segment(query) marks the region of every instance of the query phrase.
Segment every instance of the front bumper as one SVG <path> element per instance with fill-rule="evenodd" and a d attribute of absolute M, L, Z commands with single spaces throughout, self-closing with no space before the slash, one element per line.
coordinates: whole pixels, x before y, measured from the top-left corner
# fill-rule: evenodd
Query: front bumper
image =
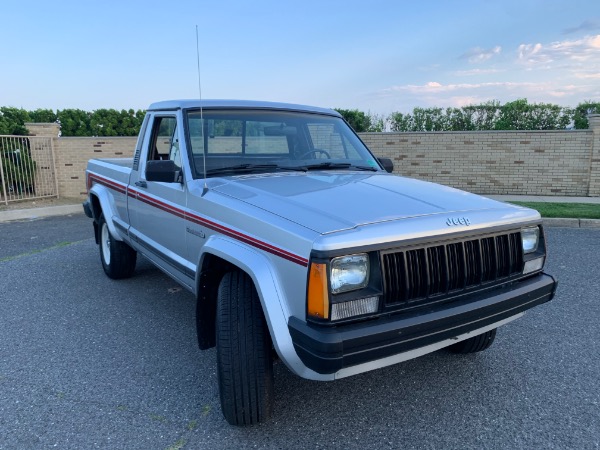
<path fill-rule="evenodd" d="M 424 347 L 481 329 L 519 314 L 528 309 L 551 300 L 555 293 L 557 282 L 552 276 L 543 273 L 502 288 L 472 294 L 454 302 L 437 307 L 433 306 L 408 314 L 399 313 L 360 323 L 328 327 L 309 324 L 295 317 L 290 318 L 288 326 L 296 352 L 303 363 L 309 368 L 320 374 L 332 374 L 349 367 L 371 362 Z"/>

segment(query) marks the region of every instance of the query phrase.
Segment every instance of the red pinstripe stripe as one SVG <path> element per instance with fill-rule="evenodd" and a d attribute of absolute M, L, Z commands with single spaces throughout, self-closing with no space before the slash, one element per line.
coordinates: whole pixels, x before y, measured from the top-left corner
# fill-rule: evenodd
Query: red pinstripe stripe
<path fill-rule="evenodd" d="M 90 188 L 94 182 L 102 185 L 133 198 L 136 198 L 147 204 L 196 224 L 201 225 L 275 255 L 305 267 L 308 267 L 308 260 L 300 256 L 257 239 L 188 211 L 175 207 L 125 185 L 100 176 L 95 174 L 89 173 L 88 178 Z"/>

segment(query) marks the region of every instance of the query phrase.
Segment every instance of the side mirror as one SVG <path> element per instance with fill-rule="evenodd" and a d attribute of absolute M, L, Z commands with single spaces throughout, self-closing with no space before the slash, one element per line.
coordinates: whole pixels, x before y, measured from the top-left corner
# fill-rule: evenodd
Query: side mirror
<path fill-rule="evenodd" d="M 388 173 L 392 173 L 394 169 L 394 166 L 392 160 L 388 158 L 382 158 L 377 158 L 379 162 Z"/>
<path fill-rule="evenodd" d="M 146 181 L 168 182 L 171 183 L 176 182 L 180 182 L 181 172 L 178 166 L 171 160 L 154 160 L 146 162 Z"/>

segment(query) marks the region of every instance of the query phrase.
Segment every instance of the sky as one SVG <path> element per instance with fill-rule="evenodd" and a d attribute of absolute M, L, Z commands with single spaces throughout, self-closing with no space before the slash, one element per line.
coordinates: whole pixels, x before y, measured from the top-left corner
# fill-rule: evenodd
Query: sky
<path fill-rule="evenodd" d="M 414 107 L 457 107 L 494 100 L 504 103 L 518 99 L 571 106 L 587 100 L 600 101 L 600 0 L 501 0 L 408 1 L 364 0 L 277 1 L 133 0 L 22 1 L 2 0 L 0 35 L 0 106 L 14 106 L 29 110 L 77 108 L 91 111 L 99 108 L 144 109 L 154 101 L 199 97 L 196 29 L 198 25 L 201 98 L 266 100 L 359 110 L 384 116 L 392 112 L 411 112 Z"/>

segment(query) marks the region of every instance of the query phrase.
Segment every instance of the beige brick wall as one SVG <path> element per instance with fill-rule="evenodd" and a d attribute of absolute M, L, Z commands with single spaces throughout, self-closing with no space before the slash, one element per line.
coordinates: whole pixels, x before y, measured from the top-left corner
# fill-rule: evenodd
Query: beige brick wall
<path fill-rule="evenodd" d="M 392 133 L 361 133 L 361 137 L 376 155 L 391 158 L 397 174 L 435 182 L 482 194 L 542 195 L 575 196 L 599 195 L 590 184 L 590 165 L 593 130 L 574 130 L 570 131 L 520 131 L 464 132 Z M 599 169 L 594 168 L 596 175 Z"/>
<path fill-rule="evenodd" d="M 591 148 L 590 165 L 590 181 L 589 196 L 600 196 L 600 114 L 589 115 L 588 118 L 590 128 L 593 132 Z"/>
<path fill-rule="evenodd" d="M 600 196 L 600 115 L 590 116 L 590 130 L 553 131 L 441 132 L 417 133 L 360 133 L 361 137 L 376 155 L 393 159 L 396 174 L 435 182 L 482 194 L 543 195 L 570 196 Z M 53 137 L 59 193 L 61 197 L 80 198 L 86 196 L 85 171 L 88 159 L 95 158 L 132 157 L 136 141 L 135 137 L 59 138 L 57 124 L 27 124 L 32 133 Z"/>
<path fill-rule="evenodd" d="M 88 161 L 93 158 L 99 158 L 132 157 L 135 149 L 136 137 L 115 137 L 109 138 L 105 137 L 91 138 L 68 137 L 55 139 L 56 166 L 59 191 L 60 196 L 73 198 L 84 197 L 86 193 L 85 171 Z"/>

